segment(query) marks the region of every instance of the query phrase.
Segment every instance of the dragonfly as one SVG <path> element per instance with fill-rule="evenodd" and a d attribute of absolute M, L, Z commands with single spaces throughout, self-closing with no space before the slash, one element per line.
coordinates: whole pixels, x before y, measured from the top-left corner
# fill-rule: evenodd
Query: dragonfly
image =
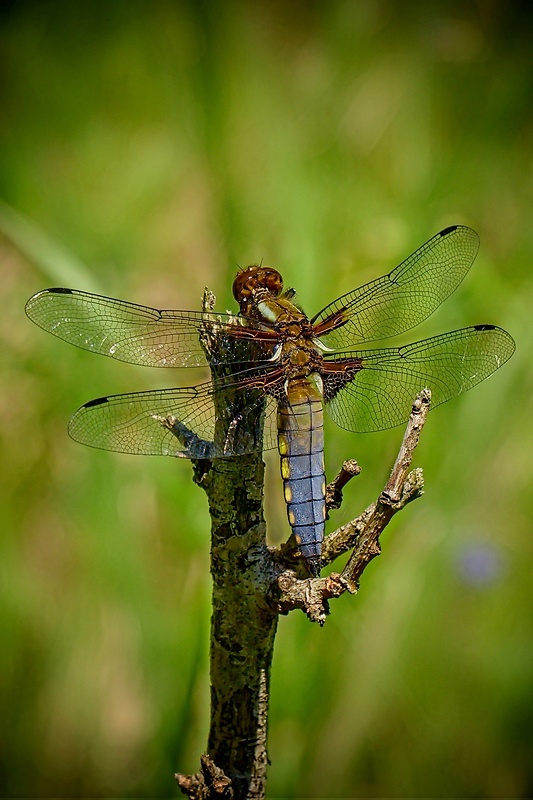
<path fill-rule="evenodd" d="M 195 386 L 120 394 L 93 399 L 74 412 L 68 431 L 74 440 L 93 447 L 125 453 L 206 459 L 229 458 L 277 447 L 289 523 L 309 574 L 319 576 L 326 517 L 323 408 L 341 428 L 358 433 L 383 430 L 407 421 L 415 396 L 425 387 L 431 390 L 433 408 L 471 389 L 501 367 L 514 353 L 515 343 L 508 332 L 492 324 L 473 325 L 402 346 L 359 350 L 359 345 L 399 335 L 421 323 L 457 288 L 472 264 L 480 247 L 477 233 L 466 226 L 454 225 L 439 232 L 387 274 L 339 297 L 310 319 L 294 301 L 295 290 L 284 291 L 280 272 L 268 266 L 255 265 L 239 270 L 232 287 L 240 311 L 236 314 L 205 311 L 162 310 L 68 288 L 49 288 L 32 296 L 25 307 L 28 317 L 41 328 L 78 347 L 133 364 L 167 368 L 211 366 L 211 380 Z"/>

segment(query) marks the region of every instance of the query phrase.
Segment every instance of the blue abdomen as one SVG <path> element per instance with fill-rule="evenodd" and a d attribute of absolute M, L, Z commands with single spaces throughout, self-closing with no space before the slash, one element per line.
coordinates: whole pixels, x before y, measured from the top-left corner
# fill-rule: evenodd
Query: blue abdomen
<path fill-rule="evenodd" d="M 278 438 L 281 460 L 281 471 L 289 521 L 300 550 L 314 576 L 319 574 L 321 565 L 321 554 L 325 523 L 325 483 L 322 397 L 316 381 L 311 377 L 290 381 L 287 388 L 287 402 L 280 403 L 278 411 Z"/>

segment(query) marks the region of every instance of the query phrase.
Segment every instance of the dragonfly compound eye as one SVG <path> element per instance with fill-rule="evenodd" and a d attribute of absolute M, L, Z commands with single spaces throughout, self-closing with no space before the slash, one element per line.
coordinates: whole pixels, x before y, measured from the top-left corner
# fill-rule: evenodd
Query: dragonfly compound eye
<path fill-rule="evenodd" d="M 254 265 L 244 269 L 237 274 L 233 284 L 233 294 L 235 299 L 239 302 L 243 299 L 251 297 L 255 291 L 262 288 L 267 289 L 270 294 L 277 297 L 281 292 L 283 287 L 283 282 L 280 273 L 272 268 Z"/>

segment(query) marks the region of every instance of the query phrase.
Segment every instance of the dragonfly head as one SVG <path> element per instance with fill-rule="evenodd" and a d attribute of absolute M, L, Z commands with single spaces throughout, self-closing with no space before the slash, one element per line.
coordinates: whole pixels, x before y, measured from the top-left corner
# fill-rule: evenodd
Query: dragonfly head
<path fill-rule="evenodd" d="M 265 290 L 270 295 L 276 297 L 281 293 L 283 286 L 283 282 L 280 273 L 268 266 L 264 266 L 252 265 L 241 270 L 237 275 L 233 284 L 233 295 L 237 302 L 241 303 L 254 297 L 258 290 Z"/>

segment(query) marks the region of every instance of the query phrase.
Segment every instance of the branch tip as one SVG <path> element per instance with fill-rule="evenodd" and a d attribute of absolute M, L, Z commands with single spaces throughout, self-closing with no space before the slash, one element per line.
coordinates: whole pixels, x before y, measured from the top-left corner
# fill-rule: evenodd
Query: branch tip
<path fill-rule="evenodd" d="M 431 394 L 430 389 L 424 389 L 416 397 L 406 428 L 400 449 L 388 481 L 380 497 L 380 501 L 394 505 L 401 502 L 403 489 L 406 482 L 414 451 L 417 445 L 430 408 Z"/>
<path fill-rule="evenodd" d="M 205 286 L 202 301 L 202 310 L 205 312 L 212 312 L 216 304 L 216 297 L 214 293 L 207 287 Z"/>

